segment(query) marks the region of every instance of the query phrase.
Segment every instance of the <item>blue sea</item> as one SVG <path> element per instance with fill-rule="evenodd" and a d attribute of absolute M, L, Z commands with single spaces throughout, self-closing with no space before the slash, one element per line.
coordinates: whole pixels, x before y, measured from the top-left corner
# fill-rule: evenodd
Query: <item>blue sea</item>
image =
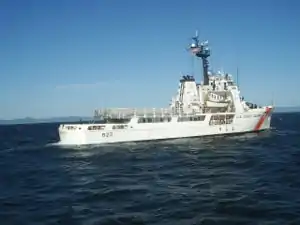
<path fill-rule="evenodd" d="M 300 113 L 278 113 L 273 115 L 272 129 L 261 133 L 221 137 L 211 137 L 142 143 L 116 144 L 78 148 L 60 148 L 50 144 L 58 141 L 57 131 L 58 123 L 0 126 L 0 225 L 68 224 L 105 225 L 123 224 L 186 225 L 240 224 L 245 225 L 300 225 Z"/>

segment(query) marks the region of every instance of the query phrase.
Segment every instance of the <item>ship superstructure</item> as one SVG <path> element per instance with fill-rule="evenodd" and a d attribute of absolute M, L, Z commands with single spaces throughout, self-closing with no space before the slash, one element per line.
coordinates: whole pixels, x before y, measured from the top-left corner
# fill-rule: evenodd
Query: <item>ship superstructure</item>
<path fill-rule="evenodd" d="M 210 50 L 208 45 L 208 41 L 200 42 L 197 35 L 193 38 L 193 42 L 188 49 L 194 56 L 202 59 L 203 71 L 203 81 L 198 84 L 193 76 L 185 75 L 180 79 L 177 94 L 172 98 L 170 106 L 166 108 L 135 109 L 127 108 L 112 108 L 96 109 L 94 115 L 95 121 L 91 124 L 62 124 L 59 128 L 60 144 L 80 145 L 89 144 L 109 143 L 139 141 L 167 139 L 226 134 L 253 132 L 269 129 L 270 125 L 273 106 L 265 106 L 261 107 L 245 101 L 241 95 L 238 87 L 231 74 L 218 72 L 209 72 L 209 62 Z"/>

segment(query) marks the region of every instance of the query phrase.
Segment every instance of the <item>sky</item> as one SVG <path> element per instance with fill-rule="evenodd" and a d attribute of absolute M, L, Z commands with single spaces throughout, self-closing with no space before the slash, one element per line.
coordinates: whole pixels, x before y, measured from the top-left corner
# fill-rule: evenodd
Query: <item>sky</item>
<path fill-rule="evenodd" d="M 236 76 L 237 67 L 239 72 L 238 80 L 242 95 L 249 101 L 259 104 L 271 104 L 273 98 L 276 106 L 300 106 L 299 90 L 300 76 L 300 2 L 296 0 L 254 0 L 250 1 L 228 0 L 164 0 L 129 0 L 125 1 L 117 0 L 53 0 L 49 1 L 31 0 L 0 0 L 0 119 L 8 119 L 28 117 L 40 118 L 62 116 L 92 116 L 95 108 L 112 107 L 167 107 L 172 96 L 176 94 L 180 77 L 184 74 L 193 74 L 199 83 L 202 78 L 201 62 L 195 59 L 186 50 L 197 29 L 201 39 L 209 41 L 211 47 L 210 68 L 215 71 L 222 70 Z"/>

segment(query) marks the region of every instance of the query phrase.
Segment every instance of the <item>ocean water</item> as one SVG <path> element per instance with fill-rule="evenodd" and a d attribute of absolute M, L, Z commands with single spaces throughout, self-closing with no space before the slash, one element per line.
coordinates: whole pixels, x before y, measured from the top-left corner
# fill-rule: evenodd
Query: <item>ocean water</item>
<path fill-rule="evenodd" d="M 274 114 L 271 130 L 262 133 L 223 137 L 186 139 L 156 142 L 107 145 L 72 149 L 66 148 L 59 148 L 50 144 L 58 140 L 56 130 L 59 124 L 47 124 L 0 126 L 0 225 L 13 224 L 19 225 L 28 224 L 90 224 L 161 224 L 165 225 L 218 224 L 244 224 L 275 225 L 300 224 L 300 113 Z"/>

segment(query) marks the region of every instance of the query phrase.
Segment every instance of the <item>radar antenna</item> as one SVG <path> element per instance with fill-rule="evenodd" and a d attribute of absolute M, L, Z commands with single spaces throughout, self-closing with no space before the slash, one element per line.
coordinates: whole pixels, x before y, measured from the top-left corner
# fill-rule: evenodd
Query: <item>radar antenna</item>
<path fill-rule="evenodd" d="M 208 72 L 209 65 L 208 58 L 210 55 L 210 50 L 208 46 L 208 41 L 205 41 L 200 43 L 198 35 L 198 31 L 196 29 L 196 35 L 193 37 L 192 38 L 193 41 L 189 48 L 189 51 L 195 55 L 195 56 L 200 58 L 202 59 L 203 69 L 204 85 L 208 85 L 209 81 Z"/>

